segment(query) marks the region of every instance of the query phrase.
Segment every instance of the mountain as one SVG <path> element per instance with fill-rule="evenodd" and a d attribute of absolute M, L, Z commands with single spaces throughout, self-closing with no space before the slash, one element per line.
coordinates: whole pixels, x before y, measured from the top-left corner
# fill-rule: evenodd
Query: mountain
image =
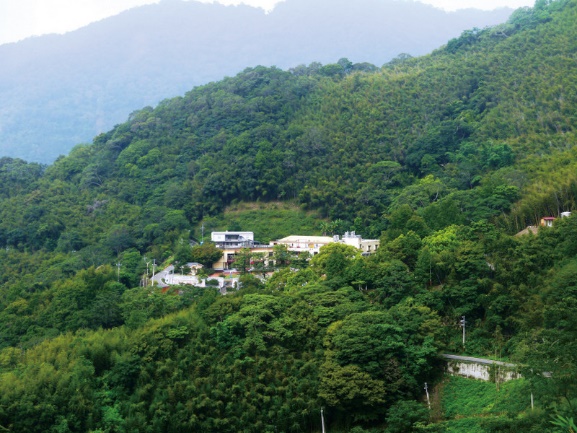
<path fill-rule="evenodd" d="M 260 65 L 288 68 L 313 62 L 333 62 L 345 56 L 356 62 L 369 62 L 379 66 L 403 52 L 415 56 L 427 53 L 466 29 L 505 22 L 511 11 L 506 9 L 489 12 L 468 10 L 449 13 L 418 3 L 392 0 L 364 0 L 356 2 L 319 0 L 312 1 L 290 0 L 281 3 L 270 13 L 246 6 L 228 7 L 222 5 L 173 0 L 133 9 L 64 35 L 51 35 L 0 46 L 0 56 L 3 66 L 0 72 L 0 154 L 45 163 L 52 162 L 58 155 L 67 153 L 75 144 L 87 142 L 95 135 L 125 120 L 132 111 L 147 105 L 156 105 L 161 99 L 182 94 L 193 87 L 236 74 L 246 67 Z"/>
<path fill-rule="evenodd" d="M 321 431 L 320 408 L 331 431 L 373 432 L 468 431 L 482 433 L 571 431 L 577 400 L 577 216 L 561 217 L 577 208 L 577 0 L 538 1 L 534 8 L 517 10 L 507 22 L 492 28 L 467 30 L 428 55 L 414 58 L 398 57 L 380 68 L 345 60 L 290 69 L 259 66 L 132 113 L 127 121 L 95 137 L 92 144 L 80 145 L 48 167 L 12 158 L 0 158 L 0 300 L 0 427 L 10 431 L 239 432 Z M 222 296 L 212 289 L 181 286 L 165 289 L 141 286 L 151 261 L 162 266 L 190 260 L 199 250 L 189 244 L 205 230 L 254 229 L 257 239 L 311 231 L 316 218 L 318 231 L 355 232 L 381 241 L 378 252 L 366 258 L 349 245 L 330 244 L 309 260 L 274 251 L 283 261 L 272 275 L 243 273 L 240 290 Z M 494 357 L 518 365 L 523 378 L 499 388 L 499 397 L 481 398 L 475 388 L 444 382 L 441 353 Z M 543 215 L 555 218 L 554 224 L 518 234 L 528 225 L 538 225 Z M 424 382 L 430 387 L 431 410 L 424 404 Z M 266 258 L 239 252 L 256 266 Z M 459 323 L 465 318 L 466 344 Z"/>

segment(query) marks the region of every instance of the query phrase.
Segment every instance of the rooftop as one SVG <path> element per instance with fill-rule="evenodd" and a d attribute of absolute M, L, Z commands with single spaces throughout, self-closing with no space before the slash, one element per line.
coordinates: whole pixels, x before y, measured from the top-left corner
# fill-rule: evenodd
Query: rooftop
<path fill-rule="evenodd" d="M 333 237 L 327 236 L 308 236 L 293 235 L 280 239 L 275 242 L 286 243 L 310 243 L 321 244 L 334 242 Z"/>

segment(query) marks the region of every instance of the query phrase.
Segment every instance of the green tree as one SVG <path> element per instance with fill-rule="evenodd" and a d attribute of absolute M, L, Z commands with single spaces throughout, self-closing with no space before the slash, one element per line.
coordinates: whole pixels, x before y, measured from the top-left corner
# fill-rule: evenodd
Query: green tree
<path fill-rule="evenodd" d="M 248 248 L 243 248 L 235 253 L 234 258 L 233 266 L 237 269 L 239 269 L 242 274 L 247 274 L 252 266 L 251 263 L 253 252 Z"/>
<path fill-rule="evenodd" d="M 273 258 L 276 268 L 282 268 L 286 267 L 290 265 L 293 258 L 293 255 L 288 251 L 288 247 L 282 244 L 278 244 L 273 247 Z"/>
<path fill-rule="evenodd" d="M 193 261 L 203 264 L 202 262 L 193 259 L 194 255 L 193 251 L 193 247 L 187 242 L 182 239 L 181 238 L 177 245 L 174 249 L 175 250 L 174 257 L 174 261 L 183 264 Z M 202 255 L 197 252 L 196 255 Z M 218 260 L 219 257 L 214 261 Z M 215 262 L 213 261 L 211 264 Z"/>
<path fill-rule="evenodd" d="M 190 259 L 201 264 L 207 268 L 212 268 L 212 265 L 222 257 L 222 250 L 218 249 L 214 243 L 205 242 L 201 245 L 196 245 L 191 248 L 190 255 Z"/>
<path fill-rule="evenodd" d="M 340 243 L 333 242 L 321 247 L 320 252 L 311 259 L 310 264 L 311 268 L 320 274 L 327 273 L 338 274 L 343 272 L 348 264 L 361 255 L 361 251 L 352 246 Z M 340 266 L 345 265 L 344 268 Z"/>
<path fill-rule="evenodd" d="M 399 395 L 413 395 L 419 391 L 420 380 L 430 372 L 428 365 L 435 359 L 437 351 L 435 337 L 440 323 L 437 316 L 427 308 L 420 306 L 412 301 L 408 301 L 391 313 L 376 311 L 370 311 L 352 314 L 341 321 L 333 323 L 327 331 L 325 360 L 319 394 L 330 405 L 343 410 L 354 407 L 353 419 L 360 420 L 377 419 L 392 404 Z M 361 386 L 363 382 L 368 383 L 366 387 Z"/>

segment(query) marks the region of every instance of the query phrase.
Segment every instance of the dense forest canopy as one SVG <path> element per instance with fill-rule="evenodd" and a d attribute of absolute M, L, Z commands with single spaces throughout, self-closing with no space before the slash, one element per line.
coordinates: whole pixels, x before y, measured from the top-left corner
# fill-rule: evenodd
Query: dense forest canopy
<path fill-rule="evenodd" d="M 333 431 L 375 432 L 456 431 L 466 422 L 448 412 L 430 412 L 421 402 L 424 381 L 442 389 L 441 351 L 505 358 L 520 365 L 524 378 L 512 392 L 535 394 L 536 410 L 520 399 L 473 421 L 477 432 L 544 432 L 570 425 L 577 402 L 576 324 L 577 217 L 560 218 L 560 213 L 576 209 L 577 0 L 539 1 L 534 8 L 521 8 L 502 26 L 467 31 L 430 55 L 417 58 L 401 56 L 381 68 L 343 58 L 332 64 L 313 63 L 286 70 L 258 66 L 131 114 L 128 120 L 47 167 L 10 158 L 1 158 L 0 235 L 0 430 L 80 432 L 235 431 L 319 431 L 321 406 Z M 148 266 L 192 257 L 191 239 L 200 239 L 202 227 L 251 230 L 266 240 L 299 233 L 352 231 L 382 240 L 378 253 L 366 258 L 345 245 L 331 244 L 309 261 L 277 251 L 277 271 L 264 280 L 248 273 L 241 277 L 242 289 L 222 297 L 210 288 L 172 287 L 167 291 L 139 286 Z M 513 235 L 545 216 L 559 217 L 553 225 L 524 236 Z M 458 321 L 466 316 L 468 342 L 463 348 Z"/>

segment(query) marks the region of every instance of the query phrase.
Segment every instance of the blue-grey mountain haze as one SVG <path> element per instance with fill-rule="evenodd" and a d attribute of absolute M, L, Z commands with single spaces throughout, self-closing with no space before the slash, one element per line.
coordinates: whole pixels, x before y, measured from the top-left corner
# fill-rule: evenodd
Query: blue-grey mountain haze
<path fill-rule="evenodd" d="M 180 95 L 195 86 L 236 74 L 247 67 L 261 65 L 288 68 L 317 61 L 326 64 L 345 57 L 354 62 L 369 62 L 379 67 L 401 53 L 417 56 L 428 53 L 467 29 L 492 25 L 506 21 L 512 10 L 504 9 L 488 12 L 473 10 L 446 12 L 423 4 L 390 0 L 285 0 L 267 15 L 262 9 L 245 6 L 228 6 L 174 0 L 136 8 L 64 35 L 49 35 L 0 46 L 0 156 L 9 156 L 50 164 L 58 155 L 67 153 L 76 144 L 90 142 L 94 136 L 127 119 L 131 112 L 166 98 Z"/>

